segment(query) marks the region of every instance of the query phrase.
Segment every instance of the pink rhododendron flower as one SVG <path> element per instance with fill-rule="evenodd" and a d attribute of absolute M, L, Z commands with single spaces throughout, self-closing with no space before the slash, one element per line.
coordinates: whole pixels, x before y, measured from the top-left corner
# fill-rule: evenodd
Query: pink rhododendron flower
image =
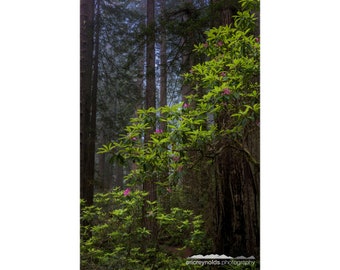
<path fill-rule="evenodd" d="M 131 191 L 130 188 L 128 188 L 124 190 L 123 194 L 124 196 L 128 196 L 129 195 Z"/>
<path fill-rule="evenodd" d="M 138 139 L 135 137 L 133 137 L 132 140 L 135 141 Z"/>
<path fill-rule="evenodd" d="M 173 156 L 172 160 L 173 158 L 173 161 L 178 162 L 180 159 L 181 158 L 177 156 Z"/>
<path fill-rule="evenodd" d="M 189 106 L 189 104 L 185 103 L 183 104 L 183 108 L 188 108 Z"/>
<path fill-rule="evenodd" d="M 230 89 L 229 88 L 225 88 L 224 90 L 223 88 L 223 93 L 221 94 L 226 95 L 230 95 L 231 93 Z"/>
<path fill-rule="evenodd" d="M 156 129 L 155 132 L 156 133 L 161 134 L 159 133 L 163 133 L 163 130 L 161 129 Z"/>

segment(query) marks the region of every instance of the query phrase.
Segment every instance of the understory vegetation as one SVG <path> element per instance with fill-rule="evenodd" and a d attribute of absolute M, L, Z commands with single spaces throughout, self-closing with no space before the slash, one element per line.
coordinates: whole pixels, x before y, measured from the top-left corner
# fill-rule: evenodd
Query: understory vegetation
<path fill-rule="evenodd" d="M 81 266 L 82 270 L 137 269 L 259 269 L 258 264 L 230 264 L 222 266 L 188 264 L 188 257 L 199 254 L 242 255 L 248 257 L 254 254 L 258 260 L 258 193 L 259 157 L 257 147 L 259 138 L 260 114 L 260 40 L 254 33 L 256 18 L 252 11 L 259 2 L 255 0 L 240 0 L 241 9 L 234 18 L 234 24 L 211 28 L 206 33 L 206 41 L 196 45 L 193 53 L 205 61 L 193 66 L 188 73 L 183 74 L 183 78 L 192 91 L 182 101 L 170 106 L 164 106 L 139 109 L 118 139 L 107 143 L 98 149 L 98 154 L 109 156 L 112 163 L 119 164 L 131 169 L 123 179 L 124 187 L 115 187 L 110 192 L 96 193 L 92 205 L 87 205 L 85 201 L 81 200 Z M 250 174 L 250 183 L 244 181 L 234 185 L 231 179 L 242 179 L 242 174 Z M 244 239 L 233 237 L 238 233 L 247 233 Z M 250 229 L 238 232 L 247 225 Z M 235 243 L 235 246 L 229 245 L 228 241 Z M 236 213 L 242 213 L 241 219 Z M 234 228 L 236 233 L 228 231 Z M 244 243 L 247 238 L 250 244 Z"/>

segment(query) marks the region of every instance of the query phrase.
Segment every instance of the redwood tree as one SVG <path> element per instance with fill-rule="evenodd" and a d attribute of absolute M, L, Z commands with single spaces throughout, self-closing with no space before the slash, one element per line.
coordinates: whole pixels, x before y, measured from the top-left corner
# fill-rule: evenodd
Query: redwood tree
<path fill-rule="evenodd" d="M 147 29 L 146 34 L 146 78 L 145 101 L 145 108 L 147 109 L 152 107 L 156 107 L 156 101 L 155 60 L 155 0 L 147 0 L 147 12 L 146 25 Z M 152 216 L 146 216 L 146 210 L 148 206 L 147 200 L 151 202 L 156 201 L 157 197 L 155 179 L 145 179 L 143 183 L 143 190 L 149 193 L 144 203 L 144 224 L 147 229 L 151 232 L 151 238 L 156 238 L 156 222 Z M 155 130 L 147 130 L 145 136 L 145 144 L 147 144 L 150 138 L 150 134 Z M 154 124 L 153 129 L 157 128 Z"/>
<path fill-rule="evenodd" d="M 218 237 L 217 248 L 220 252 L 236 255 L 255 255 L 258 259 L 259 255 L 259 239 L 260 235 L 259 212 L 259 190 L 260 184 L 259 165 L 258 163 L 260 159 L 259 152 L 259 146 L 260 140 L 258 125 L 246 126 L 241 142 L 229 144 L 227 141 L 226 146 L 217 158 L 218 192 L 215 208 L 215 216 L 219 223 L 217 227 L 217 233 Z M 232 1 L 220 8 L 220 23 L 227 25 L 234 23 L 233 16 L 236 15 L 236 3 Z M 228 116 L 222 113 L 217 120 L 219 126 L 223 126 Z M 253 82 L 259 82 L 259 76 L 252 77 Z M 254 34 L 259 31 L 256 29 L 252 29 Z M 250 160 L 249 156 L 254 158 Z"/>
<path fill-rule="evenodd" d="M 80 180 L 81 198 L 85 200 L 87 204 L 91 205 L 93 201 L 94 173 L 95 144 L 96 114 L 96 89 L 95 85 L 96 81 L 93 77 L 93 69 L 94 33 L 94 0 L 81 0 L 80 5 L 80 115 Z"/>

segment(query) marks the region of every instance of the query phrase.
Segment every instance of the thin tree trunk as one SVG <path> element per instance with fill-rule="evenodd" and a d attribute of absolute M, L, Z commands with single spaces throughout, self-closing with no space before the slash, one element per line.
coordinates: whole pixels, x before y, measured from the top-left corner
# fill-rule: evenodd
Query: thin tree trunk
<path fill-rule="evenodd" d="M 191 33 L 187 35 L 189 36 L 182 37 L 181 44 L 182 50 L 182 54 L 181 67 L 183 72 L 189 72 L 190 68 L 194 65 L 194 60 L 192 54 L 193 44 L 194 42 L 193 37 L 193 33 Z M 191 90 L 191 86 L 188 84 L 183 84 L 181 90 L 182 99 L 186 96 L 190 94 Z M 185 22 L 189 20 L 189 15 L 191 14 L 185 13 L 182 18 L 182 21 Z M 193 0 L 185 0 L 184 2 L 188 4 L 193 5 Z"/>
<path fill-rule="evenodd" d="M 93 31 L 94 9 L 94 4 L 93 0 L 81 0 L 80 5 L 80 61 L 80 114 L 81 112 L 80 121 L 80 183 L 81 193 L 80 191 L 81 198 L 85 200 L 88 205 L 93 204 L 93 182 L 94 172 L 92 169 L 92 160 L 89 155 L 90 146 L 91 140 L 90 141 L 91 125 L 91 98 L 93 98 L 91 93 L 92 83 L 93 46 Z"/>
<path fill-rule="evenodd" d="M 160 106 L 164 106 L 167 105 L 167 54 L 166 49 L 167 51 L 166 40 L 166 30 L 164 26 L 162 24 L 161 29 L 161 34 L 160 55 Z M 165 10 L 165 0 L 160 0 L 160 8 L 161 14 L 164 14 Z"/>
<path fill-rule="evenodd" d="M 146 80 L 145 103 L 145 108 L 156 107 L 156 94 L 155 71 L 155 7 L 155 0 L 147 0 L 147 28 L 148 28 L 146 40 Z M 151 239 L 156 239 L 156 231 L 157 231 L 155 219 L 151 216 L 147 217 L 146 210 L 148 205 L 146 200 L 153 201 L 157 200 L 156 188 L 156 184 L 154 183 L 154 179 L 146 179 L 143 184 L 143 190 L 148 192 L 144 205 L 144 224 L 147 229 L 151 232 Z M 150 131 L 146 131 L 145 138 L 145 144 L 150 138 L 150 132 L 154 131 L 155 127 L 152 127 Z"/>
<path fill-rule="evenodd" d="M 154 0 L 147 0 L 147 25 L 148 31 L 146 39 L 146 88 L 145 99 L 146 103 L 145 104 L 146 108 L 155 107 L 156 104 L 155 99 L 156 101 L 155 95 L 156 91 L 155 76 L 155 23 L 155 6 Z"/>
<path fill-rule="evenodd" d="M 98 70 L 99 48 L 100 24 L 100 8 L 101 0 L 95 0 L 96 6 L 95 23 L 94 40 L 94 44 L 93 67 L 92 87 L 91 100 L 91 120 L 90 124 L 91 128 L 90 137 L 90 144 L 89 155 L 91 167 L 91 173 L 94 179 L 96 162 L 95 159 L 96 153 L 95 149 L 96 143 L 97 116 L 97 104 L 98 82 Z"/>
<path fill-rule="evenodd" d="M 106 164 L 106 154 L 100 154 L 98 157 L 98 177 L 100 180 L 100 181 L 102 188 L 103 191 L 107 191 L 109 190 L 109 186 L 107 181 Z M 106 142 L 104 138 L 104 132 L 102 128 L 100 131 L 100 137 L 99 144 L 102 145 Z"/>
<path fill-rule="evenodd" d="M 122 165 L 118 164 L 115 164 L 115 174 L 116 178 L 115 185 L 116 186 L 123 188 L 123 183 L 124 173 Z M 111 184 L 110 189 L 112 185 L 113 184 Z"/>

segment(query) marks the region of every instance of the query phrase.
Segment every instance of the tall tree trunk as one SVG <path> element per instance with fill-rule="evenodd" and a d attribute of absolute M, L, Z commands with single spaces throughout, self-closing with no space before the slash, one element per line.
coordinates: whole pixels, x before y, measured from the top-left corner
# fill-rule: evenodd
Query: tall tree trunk
<path fill-rule="evenodd" d="M 145 103 L 145 108 L 156 107 L 156 93 L 155 70 L 155 0 L 147 0 L 147 30 L 148 28 L 146 39 L 146 80 Z M 157 230 L 156 225 L 155 219 L 151 216 L 147 217 L 146 213 L 146 209 L 148 205 L 146 200 L 153 201 L 157 200 L 156 188 L 156 184 L 154 183 L 154 179 L 146 179 L 143 184 L 143 190 L 148 192 L 144 205 L 144 224 L 147 229 L 150 230 L 152 239 L 155 239 Z M 150 138 L 150 132 L 154 131 L 155 127 L 151 127 L 150 131 L 146 131 L 145 138 L 145 144 Z"/>
<path fill-rule="evenodd" d="M 215 225 L 215 252 L 236 256 L 242 255 L 247 256 L 254 255 L 258 260 L 259 256 L 259 193 L 259 166 L 249 159 L 246 152 L 250 153 L 255 160 L 259 161 L 259 130 L 257 126 L 253 131 L 246 130 L 245 135 L 241 144 L 234 141 L 224 142 L 223 148 L 225 149 L 222 154 L 217 157 L 216 176 L 216 198 L 214 207 Z M 212 0 L 212 6 L 216 15 L 217 16 L 213 16 L 213 26 L 225 25 L 229 25 L 233 23 L 233 17 L 236 13 L 236 7 L 234 1 L 216 0 Z M 218 125 L 222 124 L 228 116 L 222 113 L 216 121 Z"/>
<path fill-rule="evenodd" d="M 167 104 L 167 57 L 166 30 L 162 22 L 161 26 L 161 30 L 160 53 L 160 106 L 166 106 Z M 165 0 L 160 0 L 160 10 L 161 16 L 163 16 L 165 12 Z M 166 126 L 166 122 L 162 122 L 160 123 L 162 131 L 163 130 L 165 130 Z"/>
<path fill-rule="evenodd" d="M 233 16 L 236 15 L 237 11 L 238 1 L 236 0 L 211 0 L 211 5 L 210 3 L 212 17 L 211 15 L 211 21 L 212 27 L 217 27 L 223 25 L 229 25 L 233 23 Z"/>
<path fill-rule="evenodd" d="M 218 157 L 217 169 L 218 173 L 216 189 L 217 197 L 215 208 L 215 217 L 217 221 L 215 245 L 216 251 L 221 253 L 228 254 L 232 256 L 237 256 L 241 255 L 248 256 L 253 255 L 258 258 L 259 254 L 259 166 L 250 162 L 241 148 L 227 147 L 225 151 Z M 253 140 L 255 143 L 257 139 L 254 134 Z"/>
<path fill-rule="evenodd" d="M 92 76 L 93 54 L 93 33 L 94 11 L 94 4 L 93 0 L 81 0 L 80 5 L 80 62 L 80 114 L 81 112 L 80 121 L 80 182 L 80 186 L 81 190 L 80 194 L 82 199 L 85 199 L 87 204 L 90 205 L 93 203 L 93 188 L 94 184 L 93 180 L 94 176 L 94 165 L 90 164 L 93 162 L 89 154 L 91 147 L 91 122 L 91 113 L 93 112 L 91 108 L 92 103 L 91 100 L 93 97 L 91 92 L 92 90 Z"/>
<path fill-rule="evenodd" d="M 155 95 L 156 91 L 155 74 L 155 0 L 147 0 L 147 25 L 146 50 L 146 83 L 145 100 L 145 104 L 146 108 L 155 107 L 156 105 L 156 99 Z"/>
<path fill-rule="evenodd" d="M 89 164 L 90 168 L 89 169 L 91 176 L 93 182 L 94 182 L 96 163 L 96 153 L 95 149 L 96 145 L 97 113 L 97 103 L 98 81 L 98 69 L 99 47 L 100 25 L 100 0 L 95 0 L 95 9 L 96 9 L 94 22 L 95 24 L 93 36 L 94 38 L 93 63 L 92 70 L 93 68 L 92 76 L 91 99 L 91 110 L 90 121 L 89 144 L 89 148 L 88 152 L 89 158 Z M 93 189 L 95 189 L 95 183 L 93 183 Z"/>
<path fill-rule="evenodd" d="M 189 72 L 190 68 L 194 65 L 194 61 L 192 53 L 193 47 L 194 49 L 194 42 L 193 33 L 188 33 L 188 35 L 187 36 L 183 36 L 181 40 L 182 54 L 181 67 L 183 72 Z M 181 90 L 182 99 L 186 96 L 190 94 L 191 88 L 192 87 L 188 84 L 183 84 Z M 185 22 L 189 20 L 190 18 L 190 10 L 189 7 L 182 17 L 182 21 Z M 193 0 L 184 0 L 184 3 L 190 7 L 194 6 L 193 5 Z"/>

